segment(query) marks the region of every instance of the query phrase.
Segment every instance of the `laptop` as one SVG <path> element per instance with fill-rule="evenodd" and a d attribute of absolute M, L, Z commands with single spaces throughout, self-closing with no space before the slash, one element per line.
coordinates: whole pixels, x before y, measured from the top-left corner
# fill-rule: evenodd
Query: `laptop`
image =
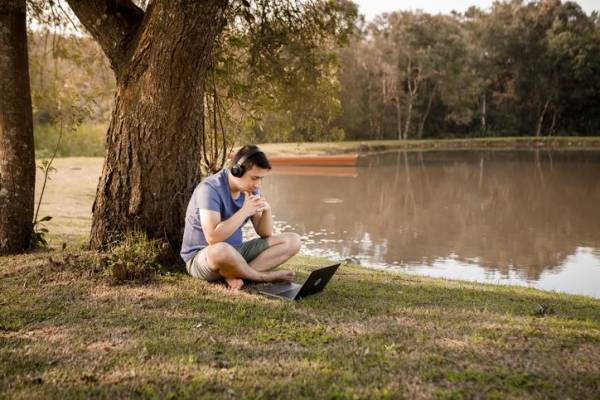
<path fill-rule="evenodd" d="M 263 284 L 257 284 L 252 286 L 256 291 L 264 295 L 284 299 L 297 300 L 321 292 L 335 273 L 340 265 L 340 263 L 313 270 L 303 284 L 291 282 L 287 283 Z"/>

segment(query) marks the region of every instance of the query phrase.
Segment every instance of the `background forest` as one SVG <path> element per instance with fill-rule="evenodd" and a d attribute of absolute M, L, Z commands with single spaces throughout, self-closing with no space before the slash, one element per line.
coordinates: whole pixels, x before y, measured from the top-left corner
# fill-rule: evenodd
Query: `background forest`
<path fill-rule="evenodd" d="M 516 0 L 511 2 L 497 2 L 487 11 L 473 7 L 463 14 L 435 15 L 419 12 L 397 12 L 381 15 L 369 22 L 356 15 L 356 6 L 349 2 L 332 2 L 331 32 L 327 32 L 327 19 L 320 21 L 324 35 L 276 25 L 269 30 L 236 29 L 236 24 L 229 24 L 219 37 L 211 66 L 205 97 L 205 125 L 237 142 L 280 142 L 499 136 L 598 136 L 600 122 L 600 80 L 600 17 L 597 12 L 588 15 L 575 3 L 555 0 L 527 3 Z M 97 44 L 89 37 L 39 29 L 29 31 L 30 68 L 37 157 L 51 155 L 59 136 L 62 114 L 75 115 L 76 122 L 61 140 L 58 155 L 102 156 L 115 88 L 114 78 L 107 60 Z"/>

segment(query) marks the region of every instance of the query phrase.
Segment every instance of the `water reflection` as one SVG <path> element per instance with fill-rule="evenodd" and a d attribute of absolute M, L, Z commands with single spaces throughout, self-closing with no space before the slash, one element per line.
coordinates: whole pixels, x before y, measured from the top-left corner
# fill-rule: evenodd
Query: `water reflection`
<path fill-rule="evenodd" d="M 310 175 L 302 175 L 302 168 L 276 172 L 267 179 L 263 191 L 274 209 L 278 230 L 295 230 L 305 236 L 304 252 L 338 258 L 353 258 L 365 264 L 382 267 L 390 267 L 432 275 L 489 282 L 519 283 L 600 297 L 600 289 L 584 289 L 586 280 L 600 282 L 600 206 L 600 152 L 494 151 L 454 151 L 450 152 L 397 152 L 361 159 L 360 167 L 343 171 L 324 168 L 307 170 Z M 568 268 L 581 268 L 574 277 Z"/>

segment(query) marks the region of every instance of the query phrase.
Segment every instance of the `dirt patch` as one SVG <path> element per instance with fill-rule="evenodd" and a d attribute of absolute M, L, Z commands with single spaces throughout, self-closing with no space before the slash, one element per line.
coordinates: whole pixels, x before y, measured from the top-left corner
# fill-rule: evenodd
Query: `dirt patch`
<path fill-rule="evenodd" d="M 584 373 L 592 373 L 596 374 L 600 373 L 600 344 L 585 343 L 581 345 L 574 351 L 568 349 L 564 350 L 571 354 L 570 355 L 567 368 L 572 371 L 576 371 Z"/>
<path fill-rule="evenodd" d="M 363 321 L 356 321 L 339 324 L 336 329 L 342 336 L 349 337 L 356 337 L 368 334 L 382 332 L 400 328 L 413 327 L 420 325 L 416 319 L 407 316 L 391 315 L 386 316 L 376 316 Z"/>
<path fill-rule="evenodd" d="M 87 350 L 94 353 L 101 353 L 99 354 L 107 353 L 115 351 L 119 351 L 128 350 L 134 348 L 136 343 L 134 340 L 121 338 L 113 338 L 110 340 L 103 340 L 95 341 L 87 345 Z"/>
<path fill-rule="evenodd" d="M 462 340 L 453 339 L 444 337 L 445 338 L 440 338 L 436 339 L 436 344 L 442 347 L 446 347 L 452 349 L 462 349 L 470 347 L 470 346 L 466 341 Z"/>
<path fill-rule="evenodd" d="M 36 341 L 43 341 L 53 343 L 62 343 L 67 342 L 70 337 L 69 328 L 62 326 L 45 326 L 47 327 L 42 327 L 25 331 L 9 332 L 5 334 L 8 338 L 19 338 L 30 339 Z"/>
<path fill-rule="evenodd" d="M 90 289 L 90 293 L 89 293 L 91 300 L 103 303 L 106 302 L 114 302 L 123 300 L 127 300 L 128 303 L 139 303 L 144 301 L 157 299 L 163 297 L 168 291 L 169 286 L 162 284 L 149 284 L 137 286 L 118 285 L 116 286 L 105 284 L 100 284 Z"/>

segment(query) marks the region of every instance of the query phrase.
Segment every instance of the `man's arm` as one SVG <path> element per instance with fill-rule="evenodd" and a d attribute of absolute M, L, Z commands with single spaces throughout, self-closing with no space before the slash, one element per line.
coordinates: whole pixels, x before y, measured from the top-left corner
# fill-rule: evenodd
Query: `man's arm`
<path fill-rule="evenodd" d="M 264 198 L 261 198 L 261 206 L 262 211 L 255 214 L 251 219 L 255 230 L 258 235 L 262 238 L 270 237 L 273 233 L 273 224 L 272 219 L 271 208 Z"/>
<path fill-rule="evenodd" d="M 207 209 L 200 209 L 200 219 L 203 231 L 207 242 L 211 245 L 219 242 L 223 242 L 233 234 L 244 222 L 247 218 L 256 214 L 261 205 L 259 198 L 247 196 L 242 207 L 228 219 L 222 222 L 220 212 Z"/>
<path fill-rule="evenodd" d="M 220 213 L 212 210 L 200 209 L 200 218 L 203 231 L 208 244 L 211 245 L 219 242 L 223 242 L 233 234 L 243 223 L 247 217 L 246 213 L 241 209 L 229 218 L 222 222 Z"/>

